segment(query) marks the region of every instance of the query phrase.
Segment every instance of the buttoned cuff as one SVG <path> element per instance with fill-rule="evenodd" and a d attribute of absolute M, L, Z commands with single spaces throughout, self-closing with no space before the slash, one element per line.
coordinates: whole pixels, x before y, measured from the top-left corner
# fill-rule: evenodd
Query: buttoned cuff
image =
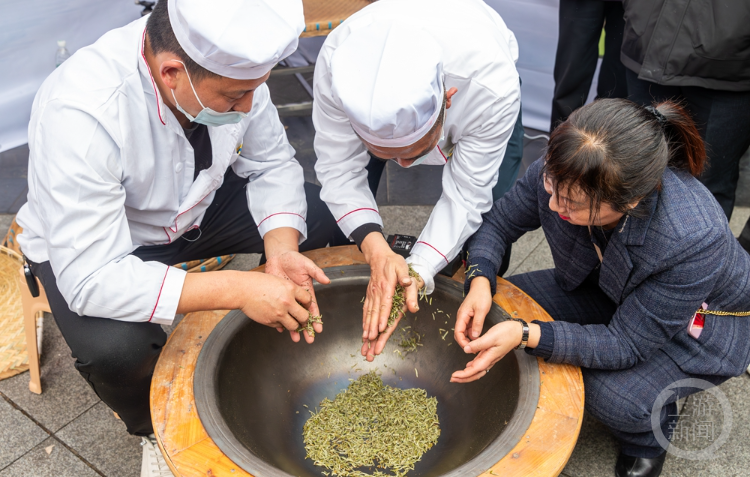
<path fill-rule="evenodd" d="M 491 292 L 493 296 L 496 292 L 497 282 L 497 273 L 499 269 L 493 262 L 487 259 L 477 257 L 472 260 L 470 256 L 470 261 L 467 265 L 466 276 L 464 287 L 465 294 L 469 294 L 471 281 L 477 277 L 485 277 L 490 281 Z"/>
<path fill-rule="evenodd" d="M 379 232 L 382 236 L 382 228 L 379 224 L 375 223 L 368 223 L 360 226 L 353 231 L 350 236 L 355 242 L 361 252 L 361 245 L 364 240 L 366 236 L 373 232 Z"/>
<path fill-rule="evenodd" d="M 537 320 L 533 320 L 532 323 L 539 324 L 541 333 L 537 348 L 532 348 L 526 347 L 525 349 L 528 354 L 535 356 L 544 358 L 546 360 L 551 357 L 554 349 L 554 330 L 551 323 Z"/>
<path fill-rule="evenodd" d="M 305 220 L 303 216 L 297 213 L 291 212 L 279 212 L 267 216 L 258 223 L 258 230 L 261 238 L 263 238 L 268 231 L 282 227 L 290 227 L 294 228 L 300 232 L 299 244 L 301 244 L 307 237 L 307 228 Z"/>
<path fill-rule="evenodd" d="M 149 322 L 165 325 L 171 325 L 175 317 L 176 311 L 178 306 L 187 272 L 183 270 L 170 266 L 166 266 L 167 269 L 164 276 L 151 317 L 150 316 Z"/>

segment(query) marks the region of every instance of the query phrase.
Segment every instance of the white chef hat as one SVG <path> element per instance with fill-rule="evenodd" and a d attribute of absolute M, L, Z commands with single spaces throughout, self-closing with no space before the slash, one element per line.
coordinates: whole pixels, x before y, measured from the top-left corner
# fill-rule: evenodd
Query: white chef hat
<path fill-rule="evenodd" d="M 332 92 L 340 101 L 353 129 L 365 142 L 382 147 L 404 147 L 415 143 L 427 133 L 437 120 L 442 108 L 443 94 L 442 50 L 433 37 L 413 25 L 395 21 L 373 23 L 353 30 L 334 52 L 331 59 Z"/>
<path fill-rule="evenodd" d="M 261 78 L 277 63 L 296 51 L 299 36 L 305 27 L 302 0 L 223 0 L 218 2 L 206 0 L 168 0 L 168 9 L 171 26 L 180 45 L 188 56 L 202 67 L 220 76 L 243 80 Z"/>

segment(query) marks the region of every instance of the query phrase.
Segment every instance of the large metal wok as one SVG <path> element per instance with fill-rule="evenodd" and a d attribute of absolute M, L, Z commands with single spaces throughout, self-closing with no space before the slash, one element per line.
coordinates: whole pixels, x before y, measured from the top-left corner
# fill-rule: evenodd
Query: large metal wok
<path fill-rule="evenodd" d="M 306 459 L 301 430 L 312 409 L 325 397 L 332 399 L 354 379 L 372 370 L 377 370 L 386 384 L 402 388 L 420 387 L 438 399 L 438 413 L 442 432 L 437 444 L 425 454 L 409 476 L 464 476 L 481 474 L 508 453 L 520 440 L 533 418 L 539 395 L 539 375 L 536 359 L 518 351 L 512 352 L 496 365 L 487 376 L 472 384 L 449 383 L 451 372 L 462 368 L 470 359 L 453 340 L 452 334 L 438 331 L 453 329 L 456 312 L 463 298 L 462 284 L 444 277 L 437 277 L 432 303 L 420 302 L 420 311 L 403 319 L 400 326 L 408 326 L 423 335 L 423 346 L 402 358 L 397 354 L 399 331 L 395 332 L 384 352 L 369 364 L 359 353 L 362 332 L 361 303 L 369 277 L 368 266 L 354 265 L 325 269 L 332 283 L 315 287 L 324 322 L 324 332 L 316 336 L 314 344 L 292 343 L 287 334 L 256 324 L 240 312 L 229 313 L 215 328 L 206 340 L 197 362 L 194 380 L 195 401 L 200 418 L 209 435 L 222 451 L 239 466 L 255 476 L 320 476 L 325 469 Z M 500 307 L 493 304 L 485 328 L 509 317 Z"/>

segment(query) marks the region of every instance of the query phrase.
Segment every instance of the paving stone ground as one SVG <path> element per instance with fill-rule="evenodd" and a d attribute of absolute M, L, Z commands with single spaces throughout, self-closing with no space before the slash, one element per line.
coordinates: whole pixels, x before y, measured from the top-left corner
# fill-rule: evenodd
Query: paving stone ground
<path fill-rule="evenodd" d="M 73 368 L 73 359 L 51 315 L 45 317 L 42 363 L 43 394 L 38 396 L 28 391 L 28 372 L 0 382 L 0 477 L 83 477 L 94 476 L 119 477 L 138 477 L 140 470 L 141 450 L 138 439 L 127 434 L 125 427 L 96 396 Z M 730 380 L 718 387 L 730 403 L 731 429 L 727 429 L 729 438 L 717 451 L 715 460 L 697 461 L 669 456 L 662 477 L 703 476 L 719 477 L 750 475 L 750 389 L 750 376 L 744 375 Z M 580 436 L 572 456 L 562 475 L 566 477 L 599 477 L 612 475 L 618 449 L 615 441 L 604 426 L 589 415 L 585 415 Z M 723 431 L 724 411 L 712 395 L 705 392 L 689 397 L 681 413 L 681 432 L 680 449 L 705 449 L 718 439 Z M 551 255 L 543 234 L 537 231 L 525 235 L 514 247 L 509 275 L 552 267 Z M 387 234 L 396 232 L 417 235 L 429 216 L 432 206 L 385 206 L 381 209 Z M 258 255 L 242 255 L 229 264 L 232 269 L 248 270 L 257 265 Z M 750 214 L 750 208 L 737 208 L 731 224 L 736 234 Z M 0 227 L 9 222 L 9 216 L 0 216 Z M 713 426 L 713 434 L 708 434 L 707 423 Z"/>

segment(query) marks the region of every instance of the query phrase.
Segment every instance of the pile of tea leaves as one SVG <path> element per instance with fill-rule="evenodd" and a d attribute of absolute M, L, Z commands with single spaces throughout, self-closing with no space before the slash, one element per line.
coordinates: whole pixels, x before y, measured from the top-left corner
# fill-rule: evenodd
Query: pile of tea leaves
<path fill-rule="evenodd" d="M 331 471 L 323 474 L 344 477 L 383 477 L 390 476 L 403 477 L 437 441 L 440 434 L 436 397 L 428 398 L 425 390 L 416 388 L 403 390 L 385 385 L 375 372 L 370 372 L 353 382 L 332 401 L 327 398 L 320 403 L 320 409 L 313 413 L 304 425 L 303 436 L 308 458 L 312 459 L 316 465 L 323 466 Z M 372 474 L 365 473 L 362 468 L 377 468 Z"/>

